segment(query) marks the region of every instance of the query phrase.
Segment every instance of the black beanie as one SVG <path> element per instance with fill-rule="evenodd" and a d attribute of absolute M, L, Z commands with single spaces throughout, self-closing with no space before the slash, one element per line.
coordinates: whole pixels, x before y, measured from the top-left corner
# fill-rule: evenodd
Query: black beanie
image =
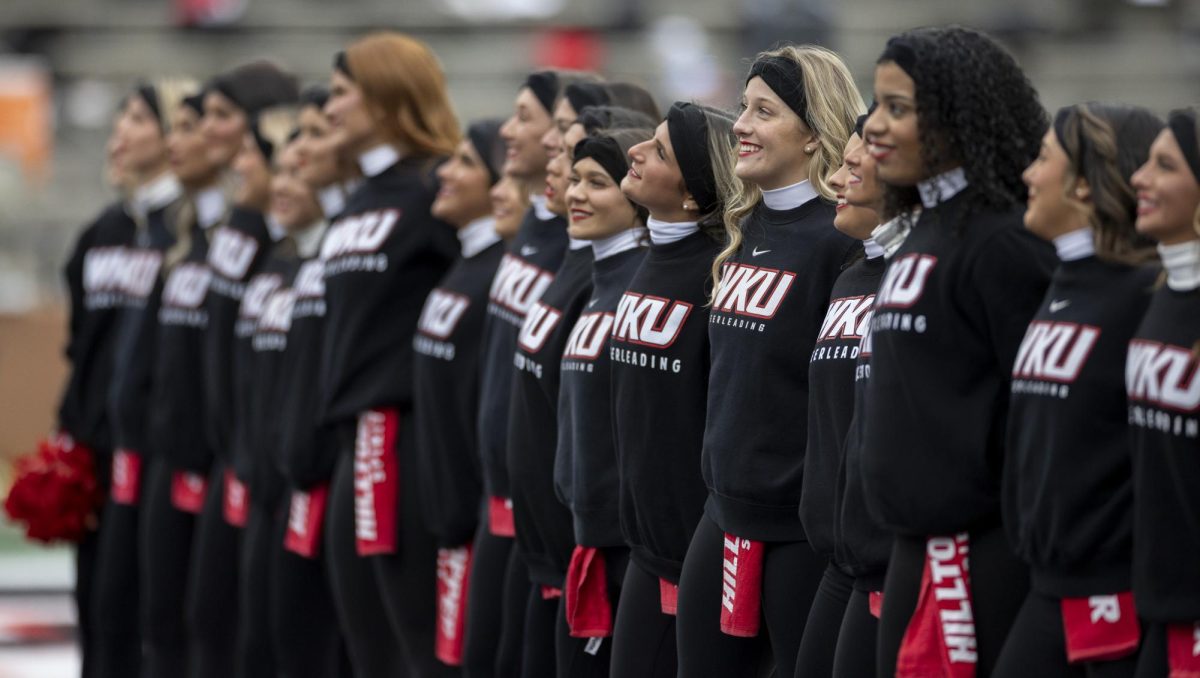
<path fill-rule="evenodd" d="M 503 120 L 490 118 L 473 122 L 467 129 L 467 137 L 477 153 L 483 160 L 492 185 L 498 182 L 502 175 L 502 169 L 505 159 L 506 145 L 500 134 L 500 130 Z"/>
<path fill-rule="evenodd" d="M 252 118 L 266 108 L 283 104 L 294 104 L 298 102 L 299 94 L 298 84 L 294 76 L 285 72 L 271 62 L 261 60 L 241 65 L 217 76 L 211 81 L 211 87 L 225 96 Z"/>

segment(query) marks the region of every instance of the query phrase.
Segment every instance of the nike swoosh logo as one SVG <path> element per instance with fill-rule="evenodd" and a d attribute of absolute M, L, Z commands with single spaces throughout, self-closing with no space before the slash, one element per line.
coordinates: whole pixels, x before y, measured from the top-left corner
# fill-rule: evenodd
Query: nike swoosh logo
<path fill-rule="evenodd" d="M 588 304 L 589 309 L 590 308 L 595 306 L 594 305 L 600 300 L 596 299 L 592 299 Z"/>
<path fill-rule="evenodd" d="M 533 246 L 526 245 L 521 247 L 520 252 L 522 256 L 530 256 L 538 251 L 538 248 Z"/>
<path fill-rule="evenodd" d="M 770 252 L 773 251 L 769 249 L 767 250 L 759 250 L 756 246 L 752 251 L 752 256 L 756 257 Z"/>
<path fill-rule="evenodd" d="M 1051 313 L 1055 313 L 1070 305 L 1071 301 L 1069 300 L 1053 300 L 1049 305 L 1049 310 Z"/>

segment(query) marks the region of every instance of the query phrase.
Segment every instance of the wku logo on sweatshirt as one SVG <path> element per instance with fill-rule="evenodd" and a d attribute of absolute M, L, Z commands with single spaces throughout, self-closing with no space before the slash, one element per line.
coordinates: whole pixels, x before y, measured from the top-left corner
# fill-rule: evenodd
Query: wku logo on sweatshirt
<path fill-rule="evenodd" d="M 1129 346 L 1126 365 L 1126 386 L 1130 400 L 1148 403 L 1164 409 L 1185 413 L 1195 413 L 1200 411 L 1200 379 L 1197 375 L 1198 362 L 1189 348 L 1142 340 L 1132 340 Z"/>
<path fill-rule="evenodd" d="M 153 289 L 161 267 L 162 254 L 155 250 L 151 250 L 121 247 L 104 247 L 90 249 L 84 258 L 83 277 L 83 287 L 87 295 L 116 294 L 135 299 L 144 299 L 149 296 Z"/>
<path fill-rule="evenodd" d="M 1029 325 L 1015 361 L 1012 374 L 1013 378 L 1057 382 L 1067 384 L 1074 383 L 1102 332 L 1098 327 L 1067 322 L 1034 321 Z"/>
<path fill-rule="evenodd" d="M 563 355 L 563 360 L 594 360 L 600 355 L 611 332 L 614 321 L 614 314 L 610 313 L 600 312 L 596 313 L 587 313 L 580 316 L 570 334 Z"/>
<path fill-rule="evenodd" d="M 518 336 L 518 346 L 522 349 L 531 354 L 539 352 L 554 329 L 562 318 L 562 312 L 539 301 L 535 303 L 526 316 Z"/>
<path fill-rule="evenodd" d="M 172 270 L 164 286 L 162 297 L 162 305 L 166 307 L 189 308 L 198 308 L 203 302 L 207 293 L 212 274 L 212 270 L 206 265 L 195 263 L 182 263 Z"/>
<path fill-rule="evenodd" d="M 324 264 L 319 260 L 310 260 L 302 264 L 297 274 L 293 285 L 298 299 L 322 298 L 325 292 L 324 271 Z"/>
<path fill-rule="evenodd" d="M 340 219 L 329 228 L 322 243 L 320 258 L 323 262 L 346 255 L 374 253 L 380 249 L 394 229 L 400 217 L 400 211 L 396 209 L 386 209 L 366 212 Z"/>
<path fill-rule="evenodd" d="M 440 289 L 434 289 L 427 298 L 418 321 L 418 331 L 422 334 L 438 339 L 446 339 L 450 337 L 470 305 L 469 298 L 460 294 Z"/>
<path fill-rule="evenodd" d="M 775 269 L 761 268 L 740 263 L 730 262 L 723 265 L 721 279 L 713 301 L 712 310 L 759 319 L 770 319 L 774 317 L 788 293 L 796 277 L 795 273 Z"/>
<path fill-rule="evenodd" d="M 540 268 L 506 252 L 502 259 L 492 283 L 489 294 L 489 299 L 492 303 L 517 314 L 523 317 L 551 283 L 554 277 L 553 273 Z"/>
<path fill-rule="evenodd" d="M 208 252 L 208 262 L 216 274 L 231 280 L 242 280 L 248 271 L 259 248 L 258 242 L 252 237 L 226 226 L 221 226 L 214 232 Z"/>
<path fill-rule="evenodd" d="M 634 292 L 625 292 L 618 303 L 612 335 L 614 341 L 628 342 L 634 344 L 658 348 L 668 348 L 676 341 L 693 307 L 692 304 L 639 294 Z"/>
<path fill-rule="evenodd" d="M 260 318 L 259 316 L 257 331 L 286 334 L 291 327 L 292 311 L 296 298 L 295 290 L 291 288 L 281 288 L 271 293 L 266 300 Z"/>
<path fill-rule="evenodd" d="M 254 277 L 248 285 L 239 310 L 239 314 L 241 318 L 252 320 L 261 316 L 268 297 L 282 285 L 282 277 L 277 274 L 262 274 Z"/>
<path fill-rule="evenodd" d="M 841 339 L 862 339 L 865 335 L 870 322 L 875 295 L 866 295 L 833 299 L 830 304 L 816 342 L 830 341 Z"/>

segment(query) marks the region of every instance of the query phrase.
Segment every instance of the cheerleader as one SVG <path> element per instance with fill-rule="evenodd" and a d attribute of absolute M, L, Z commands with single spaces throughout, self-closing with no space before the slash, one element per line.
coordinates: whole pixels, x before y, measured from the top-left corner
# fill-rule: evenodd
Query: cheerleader
<path fill-rule="evenodd" d="M 502 121 L 486 119 L 471 124 L 453 156 L 438 169 L 439 190 L 430 213 L 455 227 L 461 247 L 461 256 L 425 301 L 413 340 L 416 445 L 416 473 L 419 477 L 422 511 L 425 523 L 437 542 L 437 627 L 434 650 L 439 660 L 450 666 L 463 666 L 466 654 L 474 654 L 469 663 L 491 667 L 496 657 L 496 630 L 502 623 L 502 585 L 491 588 L 493 595 L 476 597 L 478 617 L 468 613 L 469 576 L 477 566 L 503 576 L 508 564 L 508 549 L 502 547 L 476 552 L 471 548 L 479 523 L 483 494 L 478 468 L 475 422 L 477 418 L 481 336 L 487 308 L 486 297 L 505 248 L 494 227 L 489 191 L 499 178 L 505 149 L 498 132 Z"/>
<path fill-rule="evenodd" d="M 225 514 L 226 520 L 243 525 L 245 537 L 240 550 L 236 660 L 237 676 L 274 675 L 277 665 L 271 634 L 271 583 L 276 576 L 271 567 L 282 537 L 276 531 L 283 485 L 271 447 L 277 437 L 275 410 L 279 399 L 278 373 L 286 332 L 284 317 L 290 322 L 290 306 L 286 301 L 297 266 L 296 242 L 304 233 L 309 241 L 319 240 L 321 232 L 307 234 L 318 225 L 319 208 L 285 195 L 280 210 L 275 210 L 272 162 L 276 158 L 281 172 L 296 165 L 294 158 L 283 158 L 287 141 L 295 127 L 295 111 L 287 108 L 260 112 L 232 166 L 239 183 L 239 205 L 264 215 L 275 242 L 270 246 L 260 267 L 247 281 L 234 328 L 233 360 L 234 376 L 232 397 L 238 414 L 233 431 L 232 471 L 248 495 L 239 515 Z"/>
<path fill-rule="evenodd" d="M 1139 640 L 1131 591 L 1132 527 L 1131 465 L 1122 357 L 1149 301 L 1157 269 L 1135 266 L 1151 253 L 1133 228 L 1138 204 L 1128 178 L 1144 161 L 1162 122 L 1144 109 L 1086 104 L 1060 109 L 1042 142 L 1039 154 L 1023 175 L 1030 194 L 1024 222 L 1033 233 L 1055 245 L 1060 261 L 1044 300 L 1027 330 L 1012 371 L 1004 502 L 1006 528 L 1018 554 L 1030 567 L 1031 589 L 1014 622 L 995 673 L 999 676 L 1042 675 L 1133 676 Z M 1112 605 L 1118 619 L 1092 613 L 1100 605 Z"/>
<path fill-rule="evenodd" d="M 322 424 L 333 429 L 339 454 L 330 489 L 327 546 L 335 600 L 356 674 L 366 677 L 399 675 L 434 676 L 452 673 L 434 657 L 436 546 L 422 522 L 414 454 L 412 343 L 422 302 L 450 266 L 458 248 L 452 228 L 428 213 L 437 189 L 433 169 L 458 146 L 459 131 L 440 66 L 426 45 L 400 33 L 375 33 L 355 41 L 335 59 L 326 109 L 340 153 L 356 157 L 365 179 L 327 231 L 319 253 L 324 266 L 326 314 L 321 348 L 318 415 Z M 381 624 L 373 611 L 382 599 L 389 624 Z"/>
<path fill-rule="evenodd" d="M 142 641 L 138 617 L 138 586 L 137 539 L 143 458 L 147 449 L 145 417 L 149 407 L 150 368 L 153 364 L 155 319 L 161 293 L 162 254 L 176 241 L 172 227 L 181 206 L 182 187 L 170 169 L 167 138 L 182 97 L 195 88 L 193 82 L 162 80 L 137 87 L 124 103 L 118 122 L 118 156 L 136 184 L 127 207 L 137 227 L 131 244 L 115 252 L 110 264 L 124 272 L 114 290 L 120 301 L 113 375 L 106 396 L 107 411 L 113 432 L 112 487 L 106 502 L 99 545 L 91 621 L 98 634 L 89 675 L 102 676 L 139 675 L 141 663 Z"/>
<path fill-rule="evenodd" d="M 884 588 L 877 663 L 879 676 L 957 675 L 968 670 L 989 676 L 1027 586 L 1026 568 L 1012 555 L 1000 525 L 1000 471 L 1005 448 L 1008 378 L 1025 327 L 1042 299 L 1051 271 L 1051 248 L 1021 227 L 1021 205 L 1026 192 L 1019 175 L 1034 156 L 1047 125 L 1037 95 L 1011 56 L 987 37 L 965 28 L 917 29 L 891 38 L 875 70 L 875 96 L 878 106 L 864 126 L 880 179 L 889 185 L 888 209 L 910 207 L 914 186 L 924 210 L 890 262 L 876 298 L 871 333 L 871 378 L 868 384 L 862 460 L 863 482 L 871 516 L 897 535 Z"/>
<path fill-rule="evenodd" d="M 201 363 L 208 316 L 202 305 L 211 274 L 206 265 L 210 231 L 226 218 L 227 204 L 218 182 L 222 168 L 210 159 L 201 126 L 204 92 L 184 98 L 172 121 L 167 143 L 171 169 L 186 193 L 187 203 L 180 212 L 175 227 L 178 241 L 165 252 L 162 268 L 164 278 L 157 315 L 151 371 L 146 422 L 145 486 L 142 492 L 139 542 L 141 587 L 140 592 L 143 650 L 142 674 L 150 678 L 172 678 L 187 674 L 187 647 L 184 614 L 195 517 L 203 506 L 206 479 L 200 472 L 212 455 L 203 435 L 204 411 Z"/>
<path fill-rule="evenodd" d="M 255 331 L 284 346 L 275 412 L 278 421 L 277 438 L 265 447 L 274 451 L 275 463 L 287 486 L 285 503 L 276 516 L 278 529 L 271 587 L 271 629 L 275 660 L 282 676 L 319 678 L 351 673 L 341 666 L 344 646 L 329 578 L 323 536 L 329 485 L 337 459 L 337 444 L 328 429 L 317 424 L 319 363 L 325 311 L 323 265 L 318 255 L 327 222 L 336 219 L 345 207 L 345 186 L 355 170 L 338 155 L 330 123 L 322 110 L 328 101 L 328 88 L 315 86 L 302 92 L 297 135 L 273 178 L 272 198 L 283 206 L 308 207 L 308 193 L 316 194 L 323 218 L 297 240 L 297 270 L 290 287 L 290 317 Z M 357 612 L 366 622 L 385 629 L 388 623 L 381 600 Z M 295 224 L 305 220 L 296 214 Z"/>
<path fill-rule="evenodd" d="M 722 247 L 724 206 L 734 187 L 733 116 L 717 109 L 677 101 L 657 128 L 654 137 L 629 149 L 629 171 L 620 183 L 625 195 L 648 211 L 649 251 L 617 305 L 611 340 L 613 437 L 620 481 L 620 528 L 630 552 L 614 627 L 612 675 L 673 678 L 677 672 L 675 613 L 678 582 L 690 538 L 702 514 L 706 492 L 699 468 L 709 371 L 708 310 L 711 264 Z"/>
<path fill-rule="evenodd" d="M 1197 452 L 1200 428 L 1200 379 L 1196 379 L 1200 312 L 1200 149 L 1197 110 L 1189 108 L 1171 112 L 1167 125 L 1151 146 L 1148 160 L 1131 178 L 1137 193 L 1137 232 L 1155 241 L 1166 272 L 1165 282 L 1154 291 L 1148 310 L 1129 345 L 1125 369 L 1129 405 L 1128 420 L 1133 442 L 1133 591 L 1138 614 L 1147 624 L 1136 676 L 1189 676 L 1200 672 L 1200 656 L 1196 644 L 1200 634 L 1200 533 L 1196 528 L 1200 508 L 1194 488 L 1200 476 Z"/>
<path fill-rule="evenodd" d="M 206 439 L 212 457 L 197 461 L 193 471 L 208 471 L 208 484 L 196 536 L 186 612 L 190 630 L 192 672 L 196 678 L 234 675 L 238 631 L 234 611 L 238 609 L 238 573 L 240 534 L 248 515 L 246 491 L 233 469 L 238 381 L 235 365 L 236 323 L 247 283 L 263 263 L 275 235 L 269 232 L 264 216 L 261 192 L 234 177 L 234 205 L 227 220 L 211 231 L 206 261 L 211 273 L 204 304 L 207 315 L 203 361 Z M 265 110 L 295 104 L 298 94 L 295 78 L 267 62 L 251 62 L 214 77 L 205 93 L 203 130 L 210 159 L 226 171 L 231 170 L 253 125 Z"/>
<path fill-rule="evenodd" d="M 104 393 L 115 377 L 115 354 L 120 351 L 120 320 L 123 313 L 122 272 L 125 255 L 136 234 L 125 199 L 106 206 L 80 234 L 63 270 L 69 296 L 68 336 L 65 354 L 71 368 L 59 405 L 56 431 L 50 435 L 50 442 L 80 455 L 89 455 L 100 491 L 109 490 L 109 465 L 114 436 Z M 124 197 L 149 176 L 139 175 L 138 165 L 157 175 L 165 171 L 165 149 L 160 131 L 153 134 L 154 115 L 127 99 L 119 110 L 106 145 L 105 179 Z M 93 634 L 93 628 L 101 632 L 105 625 L 93 626 L 95 604 L 108 595 L 98 590 L 106 584 L 99 578 L 104 540 L 109 539 L 110 521 L 105 517 L 74 546 L 76 584 L 73 592 L 79 629 L 79 645 L 84 676 L 97 672 L 106 641 Z M 138 642 L 136 617 L 119 619 L 111 639 L 129 644 Z M 124 519 L 115 518 L 110 522 L 117 532 L 123 532 Z"/>
<path fill-rule="evenodd" d="M 836 167 L 863 103 L 841 58 L 823 47 L 791 46 L 758 55 L 746 78 L 742 112 L 732 130 L 740 142 L 735 172 L 744 188 L 726 204 L 725 223 L 729 240 L 711 268 L 715 282 L 709 318 L 711 357 L 710 382 L 723 385 L 708 392 L 701 467 L 708 492 L 705 508 L 686 555 L 679 585 L 677 630 L 681 676 L 755 676 L 761 623 L 765 619 L 777 674 L 792 675 L 811 602 L 828 561 L 811 551 L 798 516 L 804 460 L 797 447 L 806 437 L 808 362 L 836 276 L 862 245 L 833 228 L 833 193 L 824 178 Z"/>
<path fill-rule="evenodd" d="M 826 312 L 809 363 L 809 392 L 823 395 L 810 401 L 800 515 L 809 543 L 818 554 L 830 559 L 815 597 L 797 659 L 796 676 L 833 675 L 836 653 L 841 647 L 841 631 L 850 615 L 858 613 L 858 620 L 870 622 L 869 608 L 859 605 L 853 613 L 847 608 L 854 588 L 853 569 L 837 557 L 837 501 L 845 465 L 844 451 L 853 416 L 860 416 L 855 409 L 855 377 L 875 297 L 885 265 L 882 249 L 870 236 L 880 222 L 876 204 L 882 193 L 875 186 L 872 168 L 862 168 L 864 116 L 860 116 L 844 150 L 842 166 L 828 178 L 838 201 L 833 226 L 848 236 L 863 242 L 865 256 L 844 270 L 834 284 Z M 871 649 L 875 635 L 846 638 L 857 643 L 846 651 L 854 653 L 861 670 L 843 675 L 869 675 L 874 669 Z M 851 185 L 859 192 L 854 203 L 849 200 Z"/>

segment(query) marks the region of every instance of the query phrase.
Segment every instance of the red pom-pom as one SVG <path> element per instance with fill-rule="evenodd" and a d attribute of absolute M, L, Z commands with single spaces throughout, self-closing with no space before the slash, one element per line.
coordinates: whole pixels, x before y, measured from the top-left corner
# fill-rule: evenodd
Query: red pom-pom
<path fill-rule="evenodd" d="M 89 449 L 74 443 L 68 436 L 54 436 L 39 442 L 37 450 L 17 460 L 14 466 L 16 477 L 4 504 L 5 511 L 13 522 L 24 524 L 28 539 L 50 543 L 58 541 L 78 542 L 96 525 L 97 511 L 103 500 L 102 492 L 96 477 L 94 453 Z"/>

